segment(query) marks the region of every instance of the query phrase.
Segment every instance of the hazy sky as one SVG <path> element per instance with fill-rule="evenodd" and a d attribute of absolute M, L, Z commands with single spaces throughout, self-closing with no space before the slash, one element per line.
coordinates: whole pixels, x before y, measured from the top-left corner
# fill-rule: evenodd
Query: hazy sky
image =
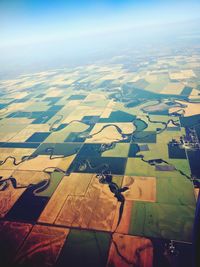
<path fill-rule="evenodd" d="M 180 25 L 180 23 L 198 19 L 200 18 L 200 1 L 192 0 L 188 1 L 180 0 L 159 1 L 155 0 L 131 0 L 106 0 L 97 1 L 93 0 L 89 1 L 63 0 L 29 0 L 0 0 L 0 56 L 3 60 L 3 64 L 10 63 L 16 63 L 18 59 L 22 62 L 35 57 L 39 59 L 45 56 L 50 56 L 54 53 L 61 53 L 64 46 L 63 53 L 72 48 L 81 52 L 84 47 L 94 47 L 100 43 L 107 42 L 109 38 L 115 40 L 115 36 L 117 32 L 128 31 L 137 35 L 145 36 L 155 29 L 159 29 L 160 32 L 169 31 L 174 28 L 174 25 Z"/>
<path fill-rule="evenodd" d="M 186 21 L 200 17 L 200 1 L 191 0 L 187 1 L 182 0 L 162 1 L 150 0 L 146 1 L 140 0 L 117 0 L 85 1 L 67 0 L 63 1 L 39 0 L 26 1 L 14 0 L 0 0 L 1 35 L 1 45 L 8 44 L 36 42 L 40 42 L 44 40 L 50 40 L 55 38 L 59 38 L 75 36 L 80 36 L 130 27 L 135 27 L 152 24 L 163 24 L 171 22 Z"/>

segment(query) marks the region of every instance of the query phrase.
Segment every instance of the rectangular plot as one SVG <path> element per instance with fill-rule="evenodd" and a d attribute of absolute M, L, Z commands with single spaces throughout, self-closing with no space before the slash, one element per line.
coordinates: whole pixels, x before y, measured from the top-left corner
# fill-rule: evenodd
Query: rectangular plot
<path fill-rule="evenodd" d="M 191 242 L 192 236 L 193 221 L 194 221 L 195 206 L 187 205 L 172 205 L 156 203 L 135 202 L 132 212 L 132 218 L 129 233 L 136 235 L 153 237 L 158 238 L 162 238 L 175 240 L 182 241 Z"/>
<path fill-rule="evenodd" d="M 59 214 L 55 223 L 61 225 L 77 227 L 109 231 L 111 230 L 114 220 L 115 212 L 117 205 L 117 201 L 113 193 L 110 192 L 108 185 L 104 185 L 99 183 L 98 178 L 94 177 L 87 190 L 85 196 L 80 197 L 76 196 L 69 196 L 65 202 L 64 206 Z"/>
<path fill-rule="evenodd" d="M 153 265 L 153 246 L 150 240 L 145 238 L 133 236 L 119 234 L 115 233 L 112 240 L 111 246 L 109 251 L 109 255 L 107 265 L 107 267 L 111 266 L 120 267 L 138 266 L 141 267 L 152 267 Z"/>
<path fill-rule="evenodd" d="M 38 142 L 42 142 L 51 134 L 47 132 L 37 132 L 32 135 L 26 140 L 24 141 L 27 142 L 35 142 L 33 143 Z"/>
<path fill-rule="evenodd" d="M 41 266 L 45 267 L 50 266 L 55 266 L 55 263 L 59 255 L 69 231 L 69 229 L 50 227 L 45 226 L 35 225 L 32 230 L 25 242 L 18 253 L 13 263 L 18 266 L 27 266 L 34 267 Z"/>
<path fill-rule="evenodd" d="M 144 176 L 148 177 L 150 176 L 155 177 L 156 175 L 155 170 L 155 166 L 152 166 L 147 163 L 143 161 L 139 158 L 128 158 L 126 166 L 125 175 L 132 176 Z"/>
<path fill-rule="evenodd" d="M 1 261 L 1 266 L 12 266 L 12 261 L 16 254 L 19 248 L 31 230 L 32 226 L 31 224 L 22 223 L 16 222 L 1 221 L 0 224 L 0 237 L 1 235 L 0 241 Z"/>
<path fill-rule="evenodd" d="M 125 176 L 123 182 L 123 187 L 127 187 L 129 188 L 128 190 L 124 192 L 125 199 L 130 200 L 135 200 L 155 202 L 156 200 L 156 178 L 154 177 L 149 177 L 129 176 Z"/>
<path fill-rule="evenodd" d="M 10 142 L 0 142 L 0 147 L 11 148 L 36 148 L 41 144 L 37 142 L 35 143 L 27 143 L 29 142 L 24 143 Z"/>
<path fill-rule="evenodd" d="M 115 211 L 115 216 L 112 228 L 112 232 L 120 233 L 124 234 L 128 234 L 129 232 L 130 225 L 131 219 L 132 208 L 134 204 L 134 202 L 132 201 L 126 200 L 123 207 L 122 214 L 120 208 L 121 208 L 121 204 L 119 201 L 117 204 L 116 213 Z"/>
<path fill-rule="evenodd" d="M 56 267 L 65 267 L 67 262 L 67 266 L 80 267 L 84 266 L 91 267 L 105 267 L 107 259 L 110 240 L 110 234 L 107 233 L 90 231 L 71 230 L 67 239 L 64 245 L 59 258 L 57 262 Z"/>
<path fill-rule="evenodd" d="M 124 173 L 127 158 L 117 157 L 79 157 L 79 154 L 72 163 L 68 170 L 67 169 L 67 173 L 73 172 L 86 173 L 98 173 L 102 171 L 104 169 L 109 169 L 113 175 L 123 175 Z"/>
<path fill-rule="evenodd" d="M 85 174 L 72 174 L 69 176 L 65 176 L 62 180 L 55 192 L 48 203 L 48 204 L 41 215 L 39 219 L 39 221 L 44 222 L 53 223 L 56 219 L 65 202 L 65 201 L 69 195 L 82 196 L 84 196 L 85 193 L 92 177 L 91 175 Z"/>
<path fill-rule="evenodd" d="M 17 190 L 13 188 L 11 184 L 10 184 L 8 188 L 7 188 L 3 191 L 0 192 L 0 218 L 6 217 L 5 216 L 10 210 L 20 197 L 23 193 L 26 190 L 24 189 L 17 189 Z"/>

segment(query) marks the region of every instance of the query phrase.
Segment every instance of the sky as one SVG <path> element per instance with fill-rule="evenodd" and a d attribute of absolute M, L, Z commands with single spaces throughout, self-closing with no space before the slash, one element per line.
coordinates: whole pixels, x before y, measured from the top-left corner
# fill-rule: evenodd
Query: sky
<path fill-rule="evenodd" d="M 150 24 L 155 25 L 191 20 L 200 17 L 200 1 L 191 0 L 187 1 L 182 0 L 164 1 L 151 0 L 147 1 L 139 0 L 117 0 L 85 1 L 67 0 L 63 1 L 59 0 L 54 1 L 48 0 L 23 0 L 1 0 L 0 3 L 1 45 L 22 44 L 33 42 L 40 42 L 57 38 L 83 36 L 118 30 L 123 28 L 140 27 L 145 26 Z"/>
<path fill-rule="evenodd" d="M 163 0 L 159 1 L 155 0 L 103 0 L 99 1 L 91 0 L 72 0 L 28 0 L 0 0 L 0 57 L 2 57 L 4 65 L 14 63 L 36 58 L 41 59 L 53 54 L 61 56 L 62 53 L 78 54 L 83 52 L 86 47 L 90 50 L 99 47 L 100 43 L 104 43 L 109 47 L 114 46 L 113 40 L 117 43 L 117 34 L 119 40 L 124 38 L 124 31 L 135 36 L 146 37 L 153 36 L 154 31 L 163 32 L 169 32 L 179 25 L 186 25 L 190 22 L 200 19 L 200 1 L 192 0 L 188 1 L 182 0 Z"/>

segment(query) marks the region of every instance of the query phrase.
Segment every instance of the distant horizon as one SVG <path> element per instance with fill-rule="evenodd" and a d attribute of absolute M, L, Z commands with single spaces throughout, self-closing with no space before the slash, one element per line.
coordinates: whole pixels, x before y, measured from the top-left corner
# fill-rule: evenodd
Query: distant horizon
<path fill-rule="evenodd" d="M 176 39 L 191 35 L 195 38 L 194 34 L 199 34 L 198 26 L 200 21 L 200 5 L 199 1 L 173 1 L 163 2 L 154 0 L 148 1 L 125 1 L 120 0 L 114 1 L 36 1 L 30 0 L 8 1 L 2 0 L 0 3 L 0 20 L 2 26 L 0 36 L 1 40 L 0 47 L 0 77 L 9 75 L 15 72 L 19 73 L 23 73 L 32 69 L 34 70 L 47 68 L 49 64 L 56 67 L 73 64 L 77 61 L 86 58 L 86 62 L 88 57 L 96 55 L 98 59 L 98 53 L 104 53 L 108 55 L 118 48 L 124 48 L 140 43 L 149 43 L 165 39 L 170 40 Z"/>

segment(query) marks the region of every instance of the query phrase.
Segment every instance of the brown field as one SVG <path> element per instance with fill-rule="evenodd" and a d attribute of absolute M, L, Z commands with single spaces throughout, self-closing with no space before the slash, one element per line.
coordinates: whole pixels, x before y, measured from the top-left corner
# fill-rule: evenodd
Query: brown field
<path fill-rule="evenodd" d="M 48 174 L 41 171 L 28 171 L 30 170 L 23 171 L 19 170 L 15 170 L 12 175 L 16 180 L 18 186 L 26 186 L 30 184 L 36 184 L 42 181 L 42 180 L 49 179 L 49 175 Z"/>
<path fill-rule="evenodd" d="M 131 266 L 146 267 L 152 267 L 153 265 L 153 247 L 151 242 L 149 239 L 133 236 L 118 234 L 114 234 L 108 257 L 107 267 L 115 266 L 116 267 L 127 267 Z"/>
<path fill-rule="evenodd" d="M 1 266 L 11 266 L 10 262 L 14 257 L 19 248 L 28 234 L 31 230 L 32 226 L 31 224 L 14 222 L 12 222 L 4 221 L 0 222 L 0 233 L 1 239 L 0 237 L 1 257 Z"/>
<path fill-rule="evenodd" d="M 84 196 L 78 196 L 72 193 L 68 196 L 62 209 L 57 218 L 55 223 L 61 225 L 77 227 L 108 231 L 111 230 L 114 221 L 115 213 L 117 205 L 117 201 L 114 196 L 110 191 L 107 185 L 99 183 L 98 179 L 94 176 Z"/>
<path fill-rule="evenodd" d="M 31 232 L 18 253 L 14 261 L 17 264 L 24 264 L 24 266 L 36 266 L 34 267 L 43 266 L 53 266 L 55 263 L 59 255 L 70 229 L 66 229 L 36 225 L 35 225 Z"/>
<path fill-rule="evenodd" d="M 17 190 L 13 188 L 10 182 L 9 183 L 9 187 L 4 191 L 0 191 L 0 217 L 3 218 L 10 209 L 22 194 L 26 189 L 17 189 Z"/>
<path fill-rule="evenodd" d="M 73 173 L 69 176 L 64 176 L 62 180 L 51 198 L 41 215 L 39 219 L 40 222 L 54 223 L 67 198 L 69 195 L 76 196 L 84 196 L 90 182 L 92 178 L 93 174 L 85 174 Z"/>
<path fill-rule="evenodd" d="M 129 187 L 129 190 L 125 191 L 124 194 L 126 200 L 135 200 L 146 201 L 155 202 L 156 200 L 156 178 L 154 177 L 149 177 L 131 176 L 125 176 L 123 182 L 123 187 L 125 186 Z"/>
<path fill-rule="evenodd" d="M 118 202 L 116 211 L 115 216 L 115 217 L 112 228 L 112 232 L 115 232 L 123 234 L 128 234 L 129 232 L 129 227 L 131 219 L 131 214 L 134 203 L 133 201 L 126 200 L 124 204 L 124 207 L 121 221 L 120 222 L 119 226 L 117 226 L 118 222 L 119 216 L 120 203 Z"/>

